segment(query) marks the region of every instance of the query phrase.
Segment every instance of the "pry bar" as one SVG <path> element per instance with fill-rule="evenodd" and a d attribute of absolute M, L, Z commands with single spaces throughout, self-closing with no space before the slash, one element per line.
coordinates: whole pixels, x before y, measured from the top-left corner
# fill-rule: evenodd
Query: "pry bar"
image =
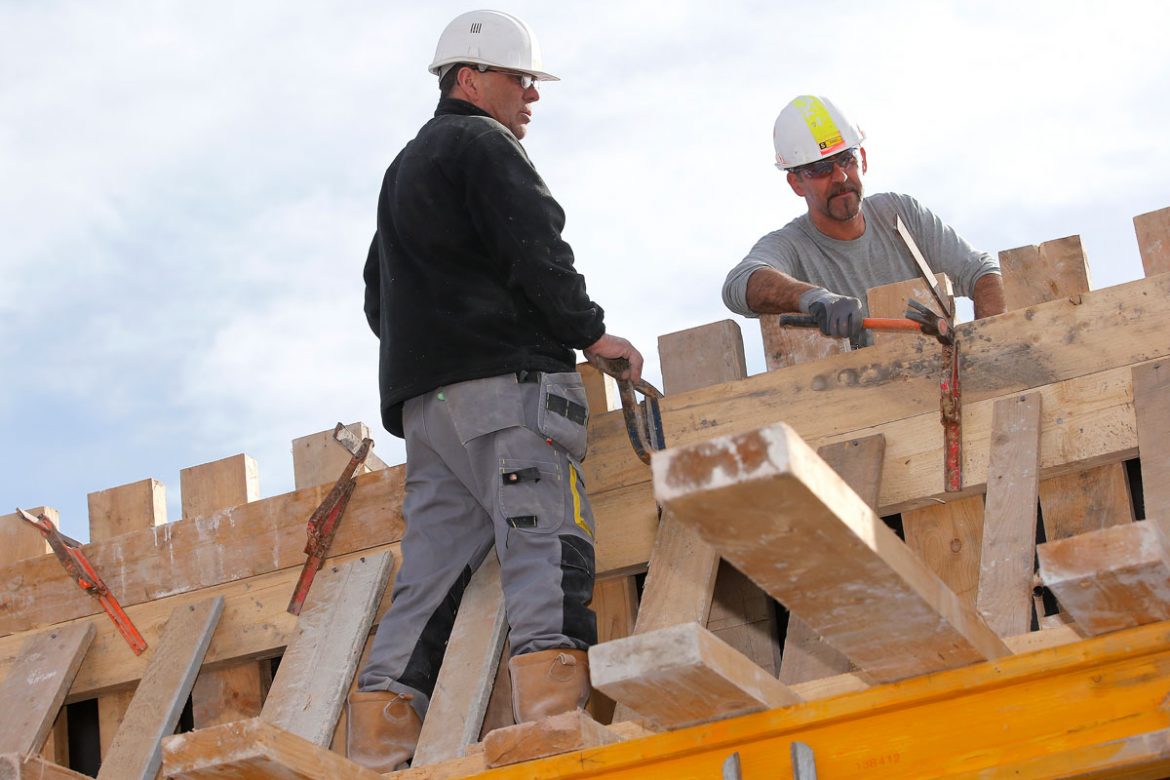
<path fill-rule="evenodd" d="M 45 539 L 67 572 L 85 592 L 97 600 L 136 655 L 141 655 L 149 646 L 83 552 L 79 542 L 61 533 L 47 516 L 42 514 L 35 518 L 23 509 L 16 508 L 23 521 L 35 526 Z"/>

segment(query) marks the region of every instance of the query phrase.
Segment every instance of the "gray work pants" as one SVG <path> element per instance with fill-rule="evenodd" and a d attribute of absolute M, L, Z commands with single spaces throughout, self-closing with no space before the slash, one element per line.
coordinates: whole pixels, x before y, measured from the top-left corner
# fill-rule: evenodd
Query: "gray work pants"
<path fill-rule="evenodd" d="M 405 532 L 391 607 L 379 625 L 368 661 L 359 678 L 359 689 L 412 693 L 415 709 L 424 716 L 460 601 L 470 577 L 494 545 L 499 560 L 513 655 L 560 647 L 585 649 L 596 642 L 595 616 L 587 605 L 592 596 L 594 574 L 593 521 L 579 467 L 586 445 L 586 400 L 578 373 L 510 374 L 451 385 L 409 400 L 403 409 L 406 444 Z"/>

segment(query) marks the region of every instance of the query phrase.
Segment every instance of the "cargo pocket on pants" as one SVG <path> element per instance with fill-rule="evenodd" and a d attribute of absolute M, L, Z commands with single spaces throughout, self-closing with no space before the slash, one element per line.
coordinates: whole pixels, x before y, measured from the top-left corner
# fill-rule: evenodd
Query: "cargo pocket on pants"
<path fill-rule="evenodd" d="M 539 533 L 552 533 L 562 527 L 565 514 L 565 504 L 563 490 L 563 477 L 559 463 L 527 459 L 500 458 L 501 483 L 499 490 L 499 508 L 504 522 L 512 528 Z"/>
<path fill-rule="evenodd" d="M 587 447 L 588 408 L 585 390 L 580 373 L 574 372 L 545 373 L 541 379 L 537 423 L 539 432 L 559 445 L 575 460 L 579 462 L 585 459 Z"/>

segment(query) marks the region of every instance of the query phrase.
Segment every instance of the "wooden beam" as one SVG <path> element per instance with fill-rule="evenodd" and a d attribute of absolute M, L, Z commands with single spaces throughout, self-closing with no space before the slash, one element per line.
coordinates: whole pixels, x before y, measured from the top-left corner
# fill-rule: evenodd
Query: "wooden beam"
<path fill-rule="evenodd" d="M 631 575 L 595 581 L 591 606 L 595 611 L 597 619 L 598 644 L 630 636 L 634 630 L 638 606 L 638 594 L 636 580 Z M 587 711 L 598 723 L 609 724 L 613 721 L 616 703 L 603 693 L 594 689 L 587 704 Z M 501 725 L 514 725 L 509 713 L 508 722 Z M 489 725 L 485 722 L 483 736 L 487 731 Z M 510 713 L 510 698 L 508 704 Z"/>
<path fill-rule="evenodd" d="M 284 731 L 264 720 L 255 718 L 220 725 L 211 728 L 170 737 L 164 741 L 164 775 L 175 780 L 222 780 L 229 777 L 238 780 L 259 780 L 271 778 L 286 780 L 317 780 L 324 777 L 333 780 L 380 780 L 382 775 L 358 765 L 310 741 Z"/>
<path fill-rule="evenodd" d="M 1159 360 L 1132 367 L 1133 399 L 1137 425 L 1137 436 L 1140 455 L 1145 517 L 1158 525 L 1167 538 L 1166 549 L 1170 553 L 1170 460 L 1165 452 L 1170 435 L 1170 361 Z"/>
<path fill-rule="evenodd" d="M 1073 296 L 1090 290 L 1089 266 L 1079 236 L 1073 236 L 1047 241 L 1039 245 L 1031 245 L 1000 251 L 999 258 L 1003 279 L 1006 309 L 1011 310 L 1022 309 L 1062 297 Z"/>
<path fill-rule="evenodd" d="M 89 543 L 104 541 L 129 532 L 152 528 L 167 523 L 166 496 L 165 485 L 154 479 L 145 479 L 140 481 L 87 494 L 89 520 Z"/>
<path fill-rule="evenodd" d="M 1051 777 L 1069 775 L 1014 771 L 1060 754 L 1085 756 L 1086 761 L 1110 761 L 1105 748 L 1094 754 L 1090 747 L 1119 742 L 1132 745 L 1139 735 L 1170 729 L 1170 715 L 1163 706 L 1168 689 L 1165 670 L 1170 663 L 1170 623 L 1162 623 L 1064 646 L 912 679 L 824 701 L 805 703 L 509 767 L 493 770 L 493 780 L 518 780 L 539 777 L 602 780 L 625 778 L 721 777 L 722 764 L 731 752 L 739 752 L 744 767 L 763 777 L 786 777 L 790 771 L 789 746 L 797 740 L 813 748 L 818 772 L 827 777 L 880 776 L 914 778 L 996 776 Z M 1166 756 L 1155 749 L 1146 752 L 1147 760 L 1165 766 Z M 1153 772 L 1096 776 L 1161 776 Z M 1143 765 L 1136 761 L 1125 768 L 1130 772 Z"/>
<path fill-rule="evenodd" d="M 906 544 L 922 561 L 964 604 L 975 608 L 978 593 L 984 516 L 984 496 L 977 495 L 957 498 L 901 512 Z"/>
<path fill-rule="evenodd" d="M 88 776 L 50 762 L 38 756 L 33 756 L 17 754 L 2 754 L 0 758 L 0 780 L 85 780 Z"/>
<path fill-rule="evenodd" d="M 798 616 L 790 613 L 778 677 L 784 684 L 793 684 L 849 672 L 853 666 L 846 657 L 829 645 Z M 878 497 L 885 446 L 885 437 L 878 435 L 824 446 L 818 450 L 818 455 L 872 508 Z"/>
<path fill-rule="evenodd" d="M 993 414 L 992 450 L 990 456 L 984 528 L 982 537 L 981 570 L 977 607 L 991 628 L 1001 637 L 1026 633 L 1031 625 L 1038 491 L 1041 396 L 1037 393 L 1029 393 L 995 402 Z"/>
<path fill-rule="evenodd" d="M 242 664 L 219 669 L 209 669 L 198 675 L 191 693 L 194 727 L 198 729 L 229 721 L 258 715 L 270 676 L 267 662 L 246 661 Z M 260 499 L 258 469 L 254 459 L 243 454 L 181 470 L 181 516 L 189 522 L 194 518 L 203 517 Z"/>
<path fill-rule="evenodd" d="M 385 553 L 356 559 L 342 565 L 327 566 L 318 573 L 297 623 L 296 632 L 282 659 L 259 717 L 284 731 L 327 749 L 329 745 L 377 607 L 393 566 L 393 555 Z"/>
<path fill-rule="evenodd" d="M 1131 627 L 1170 619 L 1170 570 L 1162 551 L 1160 533 L 1153 522 L 1143 521 L 1093 531 L 1079 536 L 1046 543 L 1038 546 L 1040 578 L 1056 597 L 1062 609 L 1071 615 L 1078 631 L 1087 637 Z"/>
<path fill-rule="evenodd" d="M 664 451 L 652 463 L 656 496 L 682 520 L 696 527 L 706 541 L 876 680 L 889 681 L 1007 655 L 1009 651 L 976 612 L 965 606 L 925 567 L 844 482 L 789 426 L 780 423 L 757 431 Z"/>
<path fill-rule="evenodd" d="M 334 440 L 335 427 L 327 430 L 300 437 L 292 440 L 292 448 L 295 488 L 299 489 L 324 485 L 331 488 L 348 464 L 352 455 Z M 371 451 L 356 473 L 363 474 L 387 468 L 386 464 Z M 361 421 L 344 426 L 360 440 L 371 436 L 369 428 Z"/>
<path fill-rule="evenodd" d="M 478 740 L 490 698 L 507 630 L 499 561 L 493 549 L 473 576 L 465 591 L 457 613 L 411 766 L 423 766 L 462 756 L 467 748 Z"/>
<path fill-rule="evenodd" d="M 535 722 L 528 722 L 493 731 L 484 741 L 484 756 L 487 768 L 513 764 L 617 742 L 619 737 L 579 709 L 555 715 Z"/>
<path fill-rule="evenodd" d="M 817 329 L 786 327 L 779 326 L 779 315 L 760 315 L 759 321 L 764 351 L 766 370 L 772 371 L 845 353 L 850 349 L 848 339 L 841 339 L 825 336 Z"/>
<path fill-rule="evenodd" d="M 673 728 L 794 703 L 799 699 L 790 689 L 726 643 L 694 622 L 645 633 L 592 647 L 589 652 L 591 678 L 595 687 L 659 727 Z"/>
<path fill-rule="evenodd" d="M 1141 259 L 1147 277 L 1170 272 L 1170 207 L 1133 217 Z"/>
<path fill-rule="evenodd" d="M 0 688 L 0 753 L 34 754 L 40 751 L 61 709 L 62 704 L 96 632 L 91 622 L 47 630 L 28 639 Z"/>
<path fill-rule="evenodd" d="M 867 303 L 868 317 L 903 319 L 908 306 L 908 300 L 912 299 L 926 306 L 939 315 L 943 314 L 925 280 L 920 277 L 905 280 L 872 288 L 867 291 Z M 954 309 L 954 294 L 952 282 L 946 274 L 940 273 L 935 275 L 935 282 L 953 312 Z M 872 332 L 873 344 L 887 343 L 895 339 L 930 338 L 899 333 Z"/>
<path fill-rule="evenodd" d="M 21 515 L 14 513 L 0 515 L 0 566 L 5 566 L 31 558 L 40 558 L 51 551 L 47 541 L 36 528 L 23 521 Z M 60 524 L 59 513 L 53 508 L 42 506 L 26 510 L 35 517 L 44 514 L 59 528 Z"/>
<path fill-rule="evenodd" d="M 162 760 L 161 740 L 175 730 L 214 630 L 223 610 L 224 598 L 215 597 L 194 605 L 176 609 L 169 620 L 161 641 L 150 650 L 150 662 L 120 727 L 98 772 L 98 780 L 154 780 L 160 769 Z"/>

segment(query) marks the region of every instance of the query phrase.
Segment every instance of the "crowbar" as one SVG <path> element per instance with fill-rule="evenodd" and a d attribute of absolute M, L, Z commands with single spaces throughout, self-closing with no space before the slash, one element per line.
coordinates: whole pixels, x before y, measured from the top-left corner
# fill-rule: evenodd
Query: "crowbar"
<path fill-rule="evenodd" d="M 87 594 L 96 598 L 136 655 L 141 655 L 149 646 L 83 552 L 79 542 L 59 532 L 50 519 L 43 513 L 36 518 L 18 506 L 17 511 L 23 520 L 37 528 L 47 541 L 54 553 L 68 573 Z"/>

